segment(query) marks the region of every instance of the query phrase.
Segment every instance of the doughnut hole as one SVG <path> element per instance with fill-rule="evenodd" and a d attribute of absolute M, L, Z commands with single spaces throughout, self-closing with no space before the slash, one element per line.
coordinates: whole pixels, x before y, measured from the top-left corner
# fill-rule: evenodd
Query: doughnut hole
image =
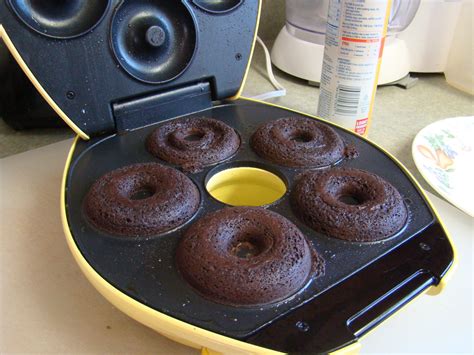
<path fill-rule="evenodd" d="M 127 199 L 134 201 L 138 201 L 145 200 L 152 197 L 157 193 L 159 189 L 156 182 L 153 177 L 147 174 L 135 174 L 130 180 L 126 180 L 117 186 L 118 193 Z"/>
<path fill-rule="evenodd" d="M 187 131 L 184 136 L 184 140 L 192 142 L 193 141 L 198 141 L 202 139 L 205 135 L 205 134 L 203 131 L 195 129 L 192 129 Z"/>
<path fill-rule="evenodd" d="M 272 247 L 273 241 L 271 237 L 263 235 L 250 234 L 236 238 L 230 245 L 230 253 L 235 256 L 242 259 L 248 259 L 256 257 L 263 254 Z"/>
<path fill-rule="evenodd" d="M 370 200 L 371 198 L 367 192 L 362 189 L 355 186 L 346 186 L 339 191 L 336 195 L 336 199 L 340 202 L 347 205 L 362 205 Z"/>
<path fill-rule="evenodd" d="M 214 138 L 214 135 L 212 131 L 206 128 L 200 128 L 192 127 L 188 128 L 186 127 L 184 128 L 178 129 L 170 134 L 168 138 L 171 145 L 175 148 L 179 150 L 188 150 L 204 149 L 210 145 Z"/>
<path fill-rule="evenodd" d="M 360 199 L 356 196 L 351 194 L 344 194 L 346 195 L 342 195 L 338 196 L 338 201 L 344 204 L 349 205 L 361 205 L 362 203 Z"/>
<path fill-rule="evenodd" d="M 136 191 L 132 192 L 129 196 L 130 200 L 143 200 L 147 199 L 151 197 L 156 193 L 156 189 L 150 186 L 140 186 Z"/>
<path fill-rule="evenodd" d="M 358 206 L 363 205 L 375 199 L 375 189 L 371 189 L 367 184 L 346 176 L 334 176 L 328 180 L 326 187 L 328 193 L 338 204 L 342 204 L 348 206 Z"/>
<path fill-rule="evenodd" d="M 277 175 L 269 171 L 263 169 L 252 167 L 237 167 L 223 170 L 212 175 L 208 180 L 206 184 L 206 189 L 212 197 L 221 202 L 231 206 L 263 206 L 271 204 L 277 201 L 286 193 L 287 189 L 285 182 Z"/>
<path fill-rule="evenodd" d="M 206 131 L 207 130 L 194 127 L 190 127 L 192 128 L 185 128 L 179 129 L 172 133 L 172 135 L 175 140 L 191 142 L 195 142 L 203 139 L 206 135 Z"/>
<path fill-rule="evenodd" d="M 311 132 L 305 131 L 298 131 L 291 133 L 288 139 L 297 143 L 307 143 L 313 140 L 314 138 L 313 134 Z"/>

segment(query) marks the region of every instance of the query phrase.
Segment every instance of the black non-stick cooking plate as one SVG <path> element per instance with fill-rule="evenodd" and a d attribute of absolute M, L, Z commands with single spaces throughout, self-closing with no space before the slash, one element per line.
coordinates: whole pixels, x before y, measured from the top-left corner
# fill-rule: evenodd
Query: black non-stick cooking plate
<path fill-rule="evenodd" d="M 79 142 L 74 152 L 67 178 L 67 218 L 74 240 L 89 264 L 112 285 L 136 300 L 163 313 L 207 330 L 281 351 L 328 351 L 349 343 L 399 307 L 431 285 L 436 285 L 452 263 L 453 251 L 433 212 L 411 179 L 387 154 L 358 136 L 336 128 L 346 143 L 354 145 L 359 153 L 358 159 L 341 161 L 338 165 L 363 169 L 379 175 L 396 187 L 403 197 L 409 212 L 409 218 L 403 230 L 388 240 L 371 243 L 354 243 L 328 237 L 309 228 L 294 215 L 289 204 L 289 198 L 296 176 L 305 170 L 282 167 L 268 162 L 256 155 L 249 146 L 249 138 L 259 125 L 267 121 L 297 115 L 287 110 L 258 103 L 238 101 L 191 114 L 185 117 L 208 117 L 221 120 L 236 130 L 241 136 L 242 144 L 237 154 L 228 160 L 206 168 L 200 173 L 186 173 L 198 187 L 201 194 L 201 206 L 191 221 L 173 231 L 145 238 L 127 238 L 110 235 L 97 231 L 87 222 L 83 213 L 83 200 L 92 183 L 104 173 L 131 164 L 143 162 L 159 162 L 165 165 L 170 165 L 152 156 L 145 148 L 145 139 L 157 125 L 141 128 L 123 135 L 114 135 Z M 326 272 L 289 299 L 274 304 L 251 307 L 235 307 L 214 303 L 197 294 L 179 274 L 174 261 L 175 250 L 180 237 L 190 224 L 208 213 L 226 207 L 207 193 L 205 185 L 208 178 L 217 172 L 228 168 L 241 166 L 265 169 L 281 177 L 287 183 L 287 193 L 279 200 L 267 207 L 289 219 L 299 227 L 326 261 Z"/>

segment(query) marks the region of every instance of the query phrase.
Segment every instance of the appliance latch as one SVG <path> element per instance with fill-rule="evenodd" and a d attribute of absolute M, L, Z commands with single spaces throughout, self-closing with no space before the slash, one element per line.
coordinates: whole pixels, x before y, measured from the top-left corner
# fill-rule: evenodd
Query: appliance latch
<path fill-rule="evenodd" d="M 145 96 L 130 98 L 113 103 L 112 108 L 116 126 L 116 131 L 120 133 L 142 127 L 172 118 L 206 109 L 212 107 L 212 102 L 211 87 L 209 82 L 201 82 L 187 86 L 173 89 L 168 91 L 155 93 Z"/>

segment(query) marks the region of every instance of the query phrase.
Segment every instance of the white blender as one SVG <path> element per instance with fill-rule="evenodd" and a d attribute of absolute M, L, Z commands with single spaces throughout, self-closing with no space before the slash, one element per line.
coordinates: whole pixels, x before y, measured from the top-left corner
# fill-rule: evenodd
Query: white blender
<path fill-rule="evenodd" d="M 392 7 L 384 49 L 378 84 L 398 83 L 406 87 L 412 82 L 409 78 L 409 71 L 424 72 L 443 72 L 448 55 L 449 49 L 460 8 L 461 0 L 448 1 L 440 0 L 392 0 Z M 286 23 L 276 39 L 271 54 L 271 58 L 274 65 L 281 70 L 292 75 L 306 80 L 311 84 L 317 85 L 320 81 L 324 48 L 327 14 L 329 0 L 286 0 Z M 432 16 L 436 14 L 444 16 Z"/>

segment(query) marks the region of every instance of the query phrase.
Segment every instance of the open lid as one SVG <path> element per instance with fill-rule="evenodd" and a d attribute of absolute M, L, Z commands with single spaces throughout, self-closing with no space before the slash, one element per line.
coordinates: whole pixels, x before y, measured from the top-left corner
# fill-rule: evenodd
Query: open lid
<path fill-rule="evenodd" d="M 170 117 L 191 112 L 204 105 L 209 105 L 214 101 L 238 96 L 248 67 L 256 33 L 261 0 L 110 0 L 106 1 L 6 0 L 0 3 L 0 34 L 15 58 L 46 100 L 65 121 L 83 138 L 141 127 Z"/>

